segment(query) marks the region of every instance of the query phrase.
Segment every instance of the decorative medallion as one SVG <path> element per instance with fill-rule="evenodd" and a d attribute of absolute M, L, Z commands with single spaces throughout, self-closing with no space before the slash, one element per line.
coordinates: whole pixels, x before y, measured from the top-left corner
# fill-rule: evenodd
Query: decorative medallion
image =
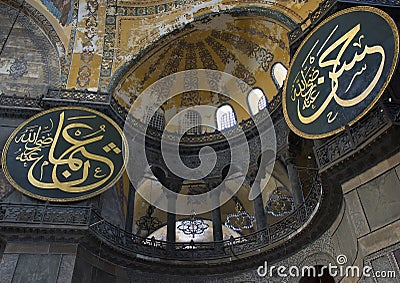
<path fill-rule="evenodd" d="M 15 80 L 23 76 L 28 71 L 27 62 L 25 59 L 21 58 L 16 58 L 7 71 L 11 77 Z"/>
<path fill-rule="evenodd" d="M 112 119 L 101 113 L 90 109 L 79 107 L 61 107 L 42 112 L 29 119 L 19 126 L 10 136 L 3 150 L 2 157 L 2 164 L 5 175 L 12 185 L 23 193 L 37 199 L 61 202 L 75 201 L 89 198 L 103 192 L 115 183 L 120 178 L 124 168 L 124 159 L 122 148 L 127 145 L 125 138 L 120 128 Z"/>
<path fill-rule="evenodd" d="M 251 215 L 246 211 L 244 209 L 238 198 L 235 195 L 231 198 L 236 202 L 235 207 L 236 213 L 232 213 L 227 216 L 227 218 L 225 222 L 225 226 L 235 231 L 241 231 L 247 229 L 251 229 L 254 227 L 255 217 Z"/>
<path fill-rule="evenodd" d="M 205 223 L 203 219 L 197 219 L 194 214 L 190 219 L 182 220 L 180 224 L 177 228 L 181 231 L 186 235 L 191 235 L 193 239 L 197 235 L 201 235 L 209 228 L 209 224 Z"/>
<path fill-rule="evenodd" d="M 266 212 L 274 216 L 278 217 L 286 215 L 292 213 L 294 210 L 294 202 L 293 198 L 289 193 L 287 189 L 283 187 L 277 187 L 272 193 L 266 205 Z"/>
<path fill-rule="evenodd" d="M 148 235 L 149 234 L 156 230 L 162 223 L 157 217 L 153 217 L 152 214 L 154 213 L 155 207 L 151 205 L 149 205 L 147 209 L 146 215 L 142 216 L 139 220 L 136 221 L 136 225 L 138 226 L 138 231 L 146 231 Z"/>
<path fill-rule="evenodd" d="M 240 212 L 229 214 L 225 223 L 225 226 L 235 231 L 241 231 L 245 229 L 252 229 L 254 226 L 255 217 L 250 215 L 247 211 L 240 211 Z"/>
<path fill-rule="evenodd" d="M 297 51 L 290 67 L 282 98 L 285 118 L 290 128 L 298 135 L 307 138 L 321 138 L 330 136 L 343 130 L 347 125 L 351 126 L 367 113 L 376 103 L 388 84 L 395 69 L 399 51 L 399 40 L 398 31 L 395 23 L 387 14 L 376 8 L 360 6 L 341 11 L 328 18 L 315 28 L 303 42 Z"/>

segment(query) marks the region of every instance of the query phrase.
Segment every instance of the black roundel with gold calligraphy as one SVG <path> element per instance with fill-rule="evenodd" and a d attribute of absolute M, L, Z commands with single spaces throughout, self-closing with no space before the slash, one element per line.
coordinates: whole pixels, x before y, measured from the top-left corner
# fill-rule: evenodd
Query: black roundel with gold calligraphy
<path fill-rule="evenodd" d="M 78 107 L 61 107 L 42 112 L 26 121 L 15 130 L 9 138 L 3 150 L 2 161 L 3 169 L 8 180 L 21 192 L 35 198 L 51 201 L 65 202 L 85 199 L 98 194 L 104 191 L 115 183 L 120 177 L 124 169 L 124 157 L 126 141 L 120 128 L 113 120 L 101 113 L 90 109 Z"/>
<path fill-rule="evenodd" d="M 368 112 L 378 100 L 389 82 L 397 63 L 399 51 L 399 39 L 396 25 L 390 17 L 379 9 L 368 7 L 356 7 L 341 11 L 328 18 L 313 30 L 298 49 L 292 62 L 285 85 L 282 99 L 285 118 L 290 128 L 298 135 L 308 138 L 321 138 L 329 136 L 341 131 L 348 125 L 352 125 Z"/>

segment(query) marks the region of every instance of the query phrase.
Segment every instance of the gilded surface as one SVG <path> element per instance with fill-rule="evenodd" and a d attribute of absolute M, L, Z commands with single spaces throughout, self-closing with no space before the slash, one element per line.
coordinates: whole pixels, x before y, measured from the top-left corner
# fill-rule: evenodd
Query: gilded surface
<path fill-rule="evenodd" d="M 28 120 L 18 127 L 9 138 L 3 151 L 2 164 L 6 176 L 13 185 L 27 195 L 40 199 L 55 201 L 68 201 L 88 198 L 102 192 L 109 187 L 121 176 L 124 163 L 122 148 L 125 142 L 122 132 L 111 119 L 98 112 L 89 109 L 74 107 L 68 108 L 58 108 L 43 112 Z"/>
<path fill-rule="evenodd" d="M 278 91 L 271 74 L 272 66 L 277 62 L 289 66 L 289 48 L 286 34 L 288 30 L 278 23 L 267 21 L 261 17 L 234 17 L 230 15 L 220 15 L 211 20 L 194 25 L 174 37 L 159 44 L 158 48 L 151 50 L 129 70 L 117 85 L 114 94 L 120 104 L 128 108 L 145 89 L 158 80 L 174 73 L 190 69 L 207 69 L 224 71 L 244 81 L 250 86 L 263 89 L 267 98 L 270 102 Z M 177 113 L 181 109 L 188 106 L 201 105 L 220 105 L 230 99 L 217 93 L 202 91 L 193 91 L 176 96 L 163 106 L 167 119 Z M 243 105 L 248 105 L 246 94 L 229 101 L 235 109 L 236 114 L 239 121 L 249 118 L 249 113 L 234 101 L 238 101 Z M 190 77 L 191 72 L 188 72 L 182 83 L 189 88 L 196 89 L 196 79 Z M 209 78 L 208 83 L 211 89 L 216 82 L 217 78 Z M 165 93 L 169 91 L 167 88 L 159 91 Z M 122 26 L 120 30 L 126 30 Z"/>
<path fill-rule="evenodd" d="M 246 11 L 249 7 L 260 14 L 280 22 L 289 29 L 307 17 L 310 12 L 316 9 L 321 1 L 294 1 L 290 0 L 276 1 L 231 1 L 227 0 L 217 1 L 197 1 L 191 0 L 179 1 L 101 0 L 76 0 L 64 1 L 59 5 L 58 1 L 46 0 L 26 0 L 29 4 L 33 6 L 51 22 L 62 42 L 66 52 L 59 55 L 67 61 L 68 79 L 66 84 L 67 88 L 73 88 L 108 91 L 113 77 L 122 66 L 134 59 L 144 50 L 169 33 L 195 21 L 199 18 L 217 12 L 228 12 L 234 10 Z"/>
<path fill-rule="evenodd" d="M 296 54 L 291 67 L 284 93 L 283 100 L 285 117 L 289 125 L 298 134 L 305 137 L 323 137 L 331 135 L 344 129 L 345 125 L 351 125 L 361 118 L 376 103 L 390 79 L 396 65 L 399 51 L 398 34 L 397 28 L 392 19 L 381 11 L 375 8 L 362 7 L 345 10 L 328 19 L 314 30 L 303 43 Z M 354 22 L 355 18 L 360 20 Z"/>

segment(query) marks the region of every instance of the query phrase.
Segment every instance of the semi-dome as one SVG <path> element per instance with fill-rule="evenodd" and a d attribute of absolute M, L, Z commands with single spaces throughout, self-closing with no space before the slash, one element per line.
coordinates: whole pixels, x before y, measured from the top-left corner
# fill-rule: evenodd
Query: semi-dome
<path fill-rule="evenodd" d="M 0 171 L 0 282 L 31 282 L 45 279 L 50 282 L 206 282 L 307 282 L 311 278 L 299 270 L 314 268 L 321 276 L 314 281 L 340 281 L 347 276 L 327 274 L 328 266 L 338 266 L 344 270 L 367 269 L 400 277 L 399 209 L 400 131 L 400 74 L 395 62 L 385 62 L 385 69 L 392 79 L 381 76 L 382 92 L 353 124 L 343 124 L 343 130 L 329 136 L 306 136 L 288 121 L 287 90 L 299 88 L 303 100 L 310 101 L 315 86 L 321 91 L 318 102 L 325 100 L 322 92 L 336 88 L 334 80 L 330 88 L 331 68 L 355 68 L 335 82 L 363 88 L 378 68 L 378 54 L 372 54 L 365 65 L 357 61 L 367 53 L 385 50 L 386 59 L 398 57 L 399 6 L 396 1 L 218 0 L 103 0 L 0 0 L 0 143 L 3 153 Z M 352 10 L 385 18 L 394 38 L 382 38 L 377 25 L 353 39 L 341 24 L 356 27 L 368 18 L 350 18 L 317 37 L 320 24 L 331 24 L 331 14 L 347 15 Z M 299 52 L 315 64 L 314 53 L 327 54 L 326 77 L 306 76 L 312 67 L 294 71 Z M 355 60 L 340 64 L 336 61 L 346 46 Z M 279 277 L 283 267 L 301 272 L 295 276 Z M 343 123 L 345 116 L 319 115 Z M 318 130 L 325 130 L 329 125 L 312 124 Z M 290 104 L 298 116 L 299 103 Z M 306 110 L 311 111 L 319 105 L 310 103 Z M 281 269 L 266 270 L 272 265 Z M 393 51 L 387 48 L 394 41 Z"/>
<path fill-rule="evenodd" d="M 232 92 L 226 93 L 232 97 L 214 91 L 197 90 L 199 78 L 193 73 L 186 73 L 177 77 L 174 83 L 190 90 L 182 93 L 171 94 L 171 98 L 167 100 L 157 112 L 157 117 L 153 120 L 156 127 L 161 123 L 168 123 L 177 113 L 186 108 L 201 105 L 208 105 L 221 108 L 220 112 L 210 113 L 203 115 L 194 111 L 187 112 L 173 122 L 170 130 L 178 132 L 184 132 L 190 129 L 190 125 L 200 121 L 206 124 L 212 124 L 219 130 L 227 128 L 249 118 L 254 114 L 265 108 L 282 87 L 290 57 L 290 53 L 287 35 L 289 27 L 278 21 L 267 17 L 257 16 L 236 16 L 228 14 L 221 14 L 199 21 L 190 24 L 181 31 L 168 36 L 159 42 L 140 58 L 136 60 L 131 68 L 119 81 L 115 88 L 113 95 L 121 105 L 128 110 L 140 94 L 154 83 L 163 78 L 187 70 L 204 69 L 221 71 L 233 75 L 247 84 L 251 87 L 244 95 Z M 215 131 L 210 127 L 193 128 L 189 133 L 196 134 Z M 208 83 L 210 90 L 219 78 L 215 78 Z M 173 86 L 168 86 L 160 91 L 168 92 Z M 226 123 L 220 123 L 221 116 L 226 116 Z"/>

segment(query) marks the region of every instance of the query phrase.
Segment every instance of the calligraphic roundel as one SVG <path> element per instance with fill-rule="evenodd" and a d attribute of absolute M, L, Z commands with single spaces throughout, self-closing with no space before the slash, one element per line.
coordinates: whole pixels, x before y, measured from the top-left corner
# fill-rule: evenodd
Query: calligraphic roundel
<path fill-rule="evenodd" d="M 2 154 L 2 163 L 5 174 L 14 187 L 23 193 L 37 199 L 61 202 L 65 202 L 86 199 L 103 192 L 115 183 L 122 175 L 124 167 L 126 141 L 122 131 L 114 121 L 102 113 L 90 109 L 79 107 L 61 107 L 42 112 L 22 123 L 12 134 L 7 141 Z"/>
<path fill-rule="evenodd" d="M 376 8 L 360 6 L 341 11 L 328 18 L 315 28 L 306 38 L 296 52 L 289 70 L 282 97 L 284 116 L 290 128 L 298 135 L 307 138 L 321 138 L 329 136 L 344 130 L 346 125 L 350 126 L 355 123 L 369 111 L 379 99 L 389 82 L 397 63 L 399 51 L 399 39 L 397 27 L 394 22 L 387 14 Z"/>

